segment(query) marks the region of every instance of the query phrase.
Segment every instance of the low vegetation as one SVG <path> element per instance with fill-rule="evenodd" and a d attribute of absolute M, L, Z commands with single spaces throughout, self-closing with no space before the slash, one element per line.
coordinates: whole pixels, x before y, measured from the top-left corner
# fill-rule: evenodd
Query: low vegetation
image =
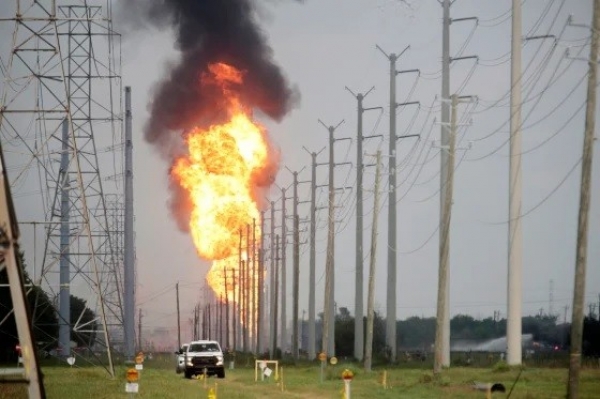
<path fill-rule="evenodd" d="M 515 399 L 550 398 L 564 398 L 567 376 L 567 369 L 516 369 L 500 367 L 478 368 L 452 368 L 444 371 L 442 380 L 433 379 L 427 370 L 403 368 L 377 369 L 368 374 L 356 364 L 342 362 L 325 370 L 322 381 L 319 366 L 313 362 L 294 366 L 284 365 L 277 381 L 273 378 L 254 382 L 254 367 L 245 364 L 228 371 L 225 379 L 209 378 L 205 381 L 201 379 L 186 379 L 174 371 L 174 359 L 171 355 L 146 360 L 139 383 L 140 391 L 136 398 L 208 398 L 209 389 L 216 389 L 218 398 L 308 398 L 341 398 L 343 386 L 341 372 L 349 368 L 355 373 L 352 385 L 352 398 L 485 398 L 485 393 L 473 389 L 473 382 L 494 383 L 499 382 L 506 386 L 507 394 L 494 394 L 499 398 L 506 397 L 514 383 L 514 389 L 510 397 Z M 112 380 L 104 369 L 96 367 L 45 366 L 43 370 L 48 398 L 92 398 L 96 399 L 125 397 L 125 366 L 117 367 L 117 376 Z M 585 368 L 582 374 L 581 383 L 581 398 L 597 398 L 600 391 L 600 368 Z M 25 392 L 9 384 L 1 384 L 0 389 L 0 398 L 26 398 Z M 384 385 L 384 372 L 387 389 Z"/>

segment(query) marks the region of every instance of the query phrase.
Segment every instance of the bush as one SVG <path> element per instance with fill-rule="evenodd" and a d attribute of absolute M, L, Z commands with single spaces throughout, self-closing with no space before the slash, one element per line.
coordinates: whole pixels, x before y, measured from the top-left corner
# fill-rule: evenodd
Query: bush
<path fill-rule="evenodd" d="M 510 367 L 509 366 L 505 361 L 501 360 L 500 359 L 493 367 L 493 371 L 496 372 L 505 372 L 510 371 Z"/>
<path fill-rule="evenodd" d="M 433 380 L 433 375 L 429 373 L 423 373 L 419 378 L 419 382 L 425 384 L 431 383 Z"/>

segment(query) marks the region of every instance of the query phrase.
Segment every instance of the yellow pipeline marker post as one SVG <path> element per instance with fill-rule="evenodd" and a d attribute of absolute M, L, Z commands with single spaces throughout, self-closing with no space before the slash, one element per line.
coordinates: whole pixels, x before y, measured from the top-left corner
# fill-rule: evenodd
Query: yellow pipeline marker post
<path fill-rule="evenodd" d="M 354 376 L 353 372 L 349 369 L 345 369 L 342 373 L 342 378 L 344 381 L 344 398 L 347 399 L 351 399 L 351 382 Z"/>

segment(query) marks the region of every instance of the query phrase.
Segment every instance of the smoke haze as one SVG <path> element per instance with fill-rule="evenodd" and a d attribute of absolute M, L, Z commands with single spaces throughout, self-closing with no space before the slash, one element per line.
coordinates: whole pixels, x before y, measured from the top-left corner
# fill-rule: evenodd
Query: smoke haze
<path fill-rule="evenodd" d="M 137 29 L 152 26 L 158 28 L 171 27 L 175 35 L 175 46 L 180 52 L 180 58 L 171 65 L 167 73 L 155 86 L 148 105 L 150 116 L 144 128 L 145 139 L 157 149 L 161 155 L 171 161 L 185 153 L 186 148 L 182 138 L 193 127 L 205 128 L 216 123 L 222 123 L 227 116 L 221 106 L 223 93 L 213 86 L 200 84 L 200 77 L 208 71 L 208 64 L 223 62 L 244 72 L 244 82 L 236 87 L 241 102 L 250 109 L 257 109 L 274 120 L 280 121 L 295 105 L 299 99 L 299 94 L 289 83 L 280 68 L 274 62 L 272 49 L 267 43 L 267 39 L 257 21 L 258 2 L 253 0 L 125 0 L 121 16 L 126 26 L 132 26 Z M 181 229 L 187 230 L 187 217 L 190 203 L 186 193 L 175 184 L 171 184 L 171 208 Z"/>
<path fill-rule="evenodd" d="M 137 15 L 137 20 L 145 16 L 150 23 L 158 27 L 170 26 L 174 29 L 177 47 L 181 52 L 180 59 L 157 85 L 149 105 L 151 115 L 145 130 L 146 139 L 161 146 L 167 144 L 165 149 L 172 150 L 173 144 L 165 143 L 166 137 L 194 126 L 206 126 L 217 121 L 221 111 L 215 108 L 217 92 L 200 86 L 199 79 L 210 63 L 223 62 L 245 72 L 244 84 L 239 87 L 242 103 L 251 108 L 257 108 L 274 120 L 280 120 L 294 106 L 298 96 L 286 79 L 280 68 L 274 63 L 272 51 L 256 20 L 256 3 L 250 0 L 129 0 L 124 3 L 129 11 Z"/>

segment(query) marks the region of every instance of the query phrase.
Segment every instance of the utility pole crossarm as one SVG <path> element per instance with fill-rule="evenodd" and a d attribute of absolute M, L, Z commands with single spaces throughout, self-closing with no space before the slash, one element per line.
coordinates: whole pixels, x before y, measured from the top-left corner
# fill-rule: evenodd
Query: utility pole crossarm
<path fill-rule="evenodd" d="M 471 55 L 471 56 L 450 57 L 450 62 L 458 61 L 462 60 L 475 59 L 478 61 L 479 60 L 479 56 L 475 55 Z"/>
<path fill-rule="evenodd" d="M 420 138 L 420 134 L 411 134 L 407 135 L 397 136 L 396 139 L 410 138 L 415 137 Z"/>
<path fill-rule="evenodd" d="M 328 126 L 320 119 L 318 119 L 318 122 L 323 126 L 329 131 L 334 131 L 341 125 L 346 121 L 342 119 L 335 127 L 333 126 Z"/>
<path fill-rule="evenodd" d="M 410 50 L 410 45 L 408 45 L 398 54 L 392 53 L 388 55 L 379 45 L 376 45 L 376 48 L 387 58 L 391 60 L 392 59 L 396 60 L 402 56 L 409 48 Z"/>
<path fill-rule="evenodd" d="M 419 77 L 420 75 L 420 69 L 409 69 L 407 70 L 400 70 L 396 71 L 396 75 L 408 73 L 418 73 Z"/>
<path fill-rule="evenodd" d="M 378 137 L 383 138 L 383 135 L 381 134 L 376 134 L 378 135 L 373 135 L 363 136 L 363 139 L 377 138 Z"/>
<path fill-rule="evenodd" d="M 338 138 L 334 139 L 334 142 L 339 141 L 349 140 L 352 141 L 352 138 L 350 137 L 344 137 L 342 138 Z"/>
<path fill-rule="evenodd" d="M 334 166 L 352 165 L 352 162 L 348 161 L 344 161 L 346 162 L 334 163 Z"/>
<path fill-rule="evenodd" d="M 420 106 L 420 101 L 409 101 L 411 102 L 396 103 L 396 107 L 412 105 L 416 105 Z"/>
<path fill-rule="evenodd" d="M 450 23 L 462 22 L 469 21 L 476 21 L 476 25 L 477 23 L 478 25 L 479 19 L 478 17 L 465 17 L 461 18 L 454 18 L 450 19 Z"/>
<path fill-rule="evenodd" d="M 524 41 L 536 40 L 545 39 L 553 39 L 556 43 L 557 41 L 557 37 L 554 35 L 536 35 L 534 36 L 528 36 L 523 38 Z"/>

